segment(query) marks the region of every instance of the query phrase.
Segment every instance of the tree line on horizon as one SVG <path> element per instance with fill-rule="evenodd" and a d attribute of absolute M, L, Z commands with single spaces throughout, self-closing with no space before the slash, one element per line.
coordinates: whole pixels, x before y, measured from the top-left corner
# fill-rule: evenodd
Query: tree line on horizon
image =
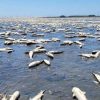
<path fill-rule="evenodd" d="M 61 15 L 59 16 L 54 16 L 44 17 L 47 18 L 62 18 L 75 17 L 100 17 L 100 16 L 92 15 L 73 15 L 69 16 Z"/>

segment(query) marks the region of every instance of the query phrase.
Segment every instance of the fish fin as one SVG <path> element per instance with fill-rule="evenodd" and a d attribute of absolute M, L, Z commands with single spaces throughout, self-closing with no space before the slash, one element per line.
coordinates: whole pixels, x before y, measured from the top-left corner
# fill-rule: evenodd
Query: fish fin
<path fill-rule="evenodd" d="M 34 58 L 30 57 L 31 60 L 34 60 L 32 59 Z"/>
<path fill-rule="evenodd" d="M 87 93 L 83 91 L 81 92 L 85 95 Z"/>
<path fill-rule="evenodd" d="M 45 94 L 43 93 L 47 90 L 41 90 L 40 93 Z"/>
<path fill-rule="evenodd" d="M 72 98 L 76 97 L 74 93 L 73 93 L 72 97 L 74 97 Z"/>
<path fill-rule="evenodd" d="M 72 98 L 73 96 L 73 99 L 76 99 L 76 96 L 73 92 Z"/>
<path fill-rule="evenodd" d="M 96 84 L 98 84 L 98 82 L 96 81 L 92 81 Z"/>
<path fill-rule="evenodd" d="M 29 98 L 29 100 L 32 100 L 32 98 Z"/>

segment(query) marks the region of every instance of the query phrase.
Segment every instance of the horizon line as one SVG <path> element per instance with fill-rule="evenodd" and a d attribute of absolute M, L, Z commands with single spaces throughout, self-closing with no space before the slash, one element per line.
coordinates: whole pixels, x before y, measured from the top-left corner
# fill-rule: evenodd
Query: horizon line
<path fill-rule="evenodd" d="M 52 17 L 50 18 L 56 17 L 54 18 L 59 17 L 63 17 L 61 18 L 68 17 L 100 17 L 100 15 L 91 14 L 87 15 L 77 15 L 79 14 L 75 15 L 67 15 L 61 14 L 63 15 L 56 15 L 52 16 L 54 15 L 50 16 L 0 16 L 0 18 L 25 18 L 29 17 L 38 18 L 47 18 Z"/>

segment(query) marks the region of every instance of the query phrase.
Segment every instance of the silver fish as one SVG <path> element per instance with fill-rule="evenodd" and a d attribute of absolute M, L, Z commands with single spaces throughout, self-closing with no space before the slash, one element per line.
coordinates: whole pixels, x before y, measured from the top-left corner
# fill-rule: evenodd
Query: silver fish
<path fill-rule="evenodd" d="M 33 57 L 34 51 L 29 51 L 29 56 L 31 60 Z"/>
<path fill-rule="evenodd" d="M 49 67 L 50 65 L 50 61 L 45 59 L 44 60 L 43 59 L 44 63 L 48 65 Z"/>
<path fill-rule="evenodd" d="M 28 99 L 31 100 L 43 100 L 41 99 L 44 95 L 44 92 L 46 91 L 40 91 L 40 93 L 38 93 L 35 97 Z"/>
<path fill-rule="evenodd" d="M 54 58 L 54 55 L 52 53 L 48 52 L 47 51 L 46 55 L 51 58 Z"/>
<path fill-rule="evenodd" d="M 41 64 L 43 61 L 35 61 L 31 62 L 28 66 L 30 67 L 28 68 L 34 67 Z"/>
<path fill-rule="evenodd" d="M 8 100 L 18 100 L 18 99 L 20 96 L 20 92 L 19 91 L 15 91 L 12 95 L 10 99 Z"/>
<path fill-rule="evenodd" d="M 74 87 L 72 88 L 73 98 L 77 98 L 79 100 L 87 100 L 86 95 L 85 97 L 85 92 L 81 90 L 77 87 Z"/>

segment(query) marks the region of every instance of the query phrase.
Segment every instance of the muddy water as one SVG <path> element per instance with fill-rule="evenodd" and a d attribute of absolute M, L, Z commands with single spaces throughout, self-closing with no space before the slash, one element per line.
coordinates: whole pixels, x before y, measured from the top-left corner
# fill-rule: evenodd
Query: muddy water
<path fill-rule="evenodd" d="M 65 46 L 60 46 L 60 42 L 55 42 L 43 43 L 44 47 L 48 50 L 46 51 L 53 50 L 62 50 L 65 52 L 61 54 L 55 54 L 54 59 L 50 59 L 51 62 L 51 66 L 49 66 L 49 67 L 44 64 L 42 64 L 34 68 L 30 69 L 29 70 L 28 65 L 31 61 L 36 60 L 40 60 L 45 59 L 43 58 L 49 59 L 45 54 L 46 53 L 36 54 L 34 55 L 33 60 L 30 60 L 28 56 L 23 53 L 29 50 L 32 50 L 37 45 L 25 46 L 27 45 L 18 44 L 10 45 L 9 47 L 13 48 L 15 51 L 11 53 L 1 52 L 0 53 L 0 93 L 12 94 L 13 92 L 17 90 L 21 92 L 21 96 L 20 100 L 28 100 L 28 98 L 33 96 L 37 94 L 40 90 L 46 90 L 43 100 L 73 100 L 71 91 L 73 86 L 77 86 L 78 87 L 84 91 L 86 91 L 86 95 L 88 99 L 89 100 L 100 100 L 100 86 L 95 84 L 93 81 L 94 79 L 91 73 L 94 72 L 100 72 L 100 58 L 92 59 L 83 59 L 79 56 L 77 56 L 81 53 L 88 53 L 94 50 L 100 50 L 100 41 L 98 41 L 94 38 L 86 38 L 86 41 L 84 41 L 85 46 L 84 44 L 83 48 L 79 48 L 77 45 Z M 43 37 L 31 37 L 30 33 L 25 36 L 27 38 L 32 38 L 36 39 L 43 38 L 48 38 L 57 37 L 61 39 L 61 41 L 68 39 L 63 37 L 66 33 L 62 31 L 58 31 L 60 32 L 50 33 L 38 32 L 39 35 L 39 33 L 43 33 L 46 35 Z M 83 32 L 89 32 L 94 35 L 96 31 L 94 27 L 87 27 L 83 29 L 80 30 Z M 4 43 L 4 39 L 0 39 L 0 47 L 7 47 L 2 43 Z M 72 28 L 72 31 L 81 31 L 76 29 Z M 10 37 L 18 38 L 21 36 L 11 36 Z M 76 40 L 79 38 L 72 38 L 69 40 Z M 68 27 L 72 27 L 71 25 Z M 5 26 L 7 25 L 2 25 Z"/>

